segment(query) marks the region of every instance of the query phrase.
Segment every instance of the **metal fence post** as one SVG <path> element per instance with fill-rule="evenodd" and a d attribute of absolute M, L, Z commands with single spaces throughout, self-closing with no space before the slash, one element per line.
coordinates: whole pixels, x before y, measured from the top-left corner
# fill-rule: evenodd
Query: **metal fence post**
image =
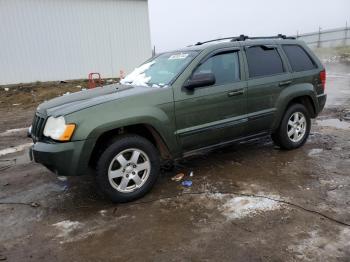
<path fill-rule="evenodd" d="M 347 20 L 346 22 L 345 30 L 344 37 L 344 46 L 348 45 L 347 44 L 348 33 Z"/>
<path fill-rule="evenodd" d="M 321 27 L 319 27 L 318 35 L 317 48 L 320 48 L 321 46 Z"/>

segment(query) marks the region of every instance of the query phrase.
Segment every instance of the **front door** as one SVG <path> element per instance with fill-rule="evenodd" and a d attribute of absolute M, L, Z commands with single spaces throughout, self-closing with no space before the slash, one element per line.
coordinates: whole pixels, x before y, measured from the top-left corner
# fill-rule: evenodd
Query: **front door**
<path fill-rule="evenodd" d="M 241 81 L 243 75 L 240 69 L 241 67 L 242 55 L 238 49 L 227 49 L 217 51 L 206 57 L 194 71 L 192 75 L 203 73 L 213 73 L 215 77 L 216 81 L 214 85 L 202 87 L 198 87 L 193 90 L 189 90 L 183 87 L 174 90 L 176 124 L 177 128 L 176 135 L 184 151 L 189 151 L 224 142 L 238 137 L 242 135 L 244 131 L 244 127 L 247 120 L 246 115 L 246 91 L 247 85 L 246 81 Z"/>

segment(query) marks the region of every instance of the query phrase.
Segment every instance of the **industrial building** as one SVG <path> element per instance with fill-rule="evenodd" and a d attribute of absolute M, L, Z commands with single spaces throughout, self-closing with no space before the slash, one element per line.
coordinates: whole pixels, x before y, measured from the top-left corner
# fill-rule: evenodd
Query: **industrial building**
<path fill-rule="evenodd" d="M 118 77 L 120 70 L 129 71 L 151 56 L 152 52 L 150 33 L 148 6 L 148 0 L 0 0 L 0 85 L 32 82 L 39 81 L 49 81 L 79 79 L 87 78 L 89 72 L 99 72 L 103 78 Z"/>

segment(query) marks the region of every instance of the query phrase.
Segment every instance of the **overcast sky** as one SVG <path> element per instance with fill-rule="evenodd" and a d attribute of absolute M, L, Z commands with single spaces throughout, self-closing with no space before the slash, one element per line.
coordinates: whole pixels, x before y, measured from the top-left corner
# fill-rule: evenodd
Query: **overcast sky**
<path fill-rule="evenodd" d="M 274 35 L 278 33 L 293 35 L 298 32 L 303 33 L 317 31 L 319 26 L 324 29 L 328 29 L 336 27 L 344 27 L 347 20 L 350 27 L 350 0 L 260 0 L 186 0 L 149 0 L 149 6 L 152 40 L 158 52 L 174 49 L 198 42 L 214 38 L 239 35 L 243 33 L 247 35 L 257 36 L 266 35 Z"/>

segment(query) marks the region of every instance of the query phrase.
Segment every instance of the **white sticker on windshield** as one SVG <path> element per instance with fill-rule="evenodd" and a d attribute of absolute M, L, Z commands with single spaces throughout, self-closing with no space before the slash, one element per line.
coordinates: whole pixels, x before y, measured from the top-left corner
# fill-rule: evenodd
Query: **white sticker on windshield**
<path fill-rule="evenodd" d="M 169 57 L 168 60 L 174 60 L 183 59 L 187 58 L 189 54 L 181 53 L 180 54 L 176 54 Z"/>

